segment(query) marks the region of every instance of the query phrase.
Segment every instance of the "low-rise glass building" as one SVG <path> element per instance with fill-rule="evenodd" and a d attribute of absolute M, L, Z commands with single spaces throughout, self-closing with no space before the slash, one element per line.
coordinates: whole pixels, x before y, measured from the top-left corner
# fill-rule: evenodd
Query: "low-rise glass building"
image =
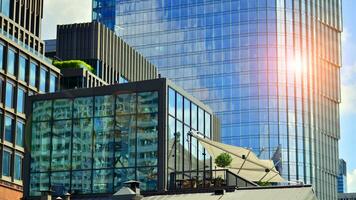
<path fill-rule="evenodd" d="M 89 194 L 111 195 L 122 187 L 123 183 L 129 180 L 137 180 L 141 182 L 141 190 L 157 192 L 168 190 L 170 181 L 182 178 L 175 174 L 184 174 L 188 176 L 193 176 L 197 179 L 203 179 L 205 175 L 205 170 L 210 170 L 212 165 L 210 157 L 200 145 L 188 135 L 188 131 L 197 130 L 208 138 L 213 138 L 213 124 L 218 123 L 213 117 L 213 113 L 211 109 L 166 79 L 159 79 L 84 89 L 68 90 L 56 93 L 38 95 L 30 97 L 27 111 L 32 122 L 27 126 L 31 137 L 27 142 L 30 154 L 26 156 L 25 160 L 29 165 L 25 196 L 35 198 L 40 196 L 42 191 L 52 190 L 56 194 L 60 195 L 68 192 L 77 196 Z"/>

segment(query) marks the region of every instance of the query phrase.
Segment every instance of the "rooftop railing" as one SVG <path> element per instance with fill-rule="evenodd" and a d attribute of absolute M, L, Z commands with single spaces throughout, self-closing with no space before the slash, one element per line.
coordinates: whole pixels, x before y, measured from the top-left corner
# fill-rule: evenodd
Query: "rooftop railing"
<path fill-rule="evenodd" d="M 10 40 L 14 42 L 20 46 L 25 49 L 32 55 L 36 58 L 47 63 L 47 64 L 52 65 L 52 60 L 46 57 L 46 56 L 32 48 L 16 38 L 16 37 L 12 35 L 0 28 L 0 34 Z"/>

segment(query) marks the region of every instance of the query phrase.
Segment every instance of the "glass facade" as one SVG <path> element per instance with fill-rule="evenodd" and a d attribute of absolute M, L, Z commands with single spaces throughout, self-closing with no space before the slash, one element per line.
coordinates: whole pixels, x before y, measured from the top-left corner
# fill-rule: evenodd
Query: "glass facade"
<path fill-rule="evenodd" d="M 148 0 L 129 1 L 125 0 L 93 0 L 93 19 L 104 23 L 158 67 L 162 75 L 169 78 L 212 108 L 216 112 L 222 123 L 222 141 L 229 144 L 252 148 L 255 153 L 265 159 L 271 159 L 279 147 L 282 153 L 278 167 L 285 178 L 313 184 L 320 199 L 336 199 L 336 183 L 338 156 L 340 84 L 340 75 L 341 58 L 340 39 L 342 27 L 341 0 L 319 1 L 262 0 L 186 1 L 166 0 L 162 1 Z M 199 123 L 191 125 L 199 129 Z M 192 113 L 191 118 L 200 116 Z"/>
<path fill-rule="evenodd" d="M 169 87 L 168 92 L 168 131 L 167 135 L 168 139 L 168 144 L 167 148 L 168 156 L 168 177 L 177 180 L 193 178 L 199 181 L 204 180 L 205 173 L 204 172 L 211 169 L 212 164 L 210 156 L 202 147 L 195 138 L 193 138 L 188 134 L 190 130 L 198 131 L 205 137 L 211 139 L 211 114 L 205 111 L 173 89 Z"/>
<path fill-rule="evenodd" d="M 133 179 L 142 181 L 142 191 L 157 190 L 157 170 L 158 160 L 157 156 L 158 146 L 158 92 L 147 92 L 113 95 L 82 97 L 71 99 L 61 99 L 41 101 L 34 101 L 33 106 L 30 181 L 30 196 L 39 196 L 39 191 L 51 186 L 58 195 L 71 191 L 75 194 L 106 193 L 112 193 L 118 191 L 122 186 L 123 182 Z"/>

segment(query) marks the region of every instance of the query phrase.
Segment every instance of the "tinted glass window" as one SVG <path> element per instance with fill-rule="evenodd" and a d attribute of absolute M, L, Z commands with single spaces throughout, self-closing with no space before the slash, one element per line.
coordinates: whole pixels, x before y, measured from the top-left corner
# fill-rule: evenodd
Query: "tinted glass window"
<path fill-rule="evenodd" d="M 37 64 L 32 62 L 31 61 L 30 67 L 29 82 L 31 86 L 36 87 L 36 76 Z"/>
<path fill-rule="evenodd" d="M 6 96 L 5 103 L 6 107 L 11 108 L 13 108 L 13 101 L 14 87 L 11 83 L 7 82 L 6 85 Z"/>
<path fill-rule="evenodd" d="M 4 56 L 4 47 L 1 43 L 0 46 L 0 69 L 3 69 L 4 58 L 3 60 Z"/>
<path fill-rule="evenodd" d="M 5 176 L 10 176 L 10 169 L 11 153 L 7 151 L 3 151 L 2 169 L 2 175 Z"/>
<path fill-rule="evenodd" d="M 17 104 L 17 112 L 24 113 L 24 109 L 25 95 L 25 91 L 23 89 L 19 88 L 18 89 Z"/>
<path fill-rule="evenodd" d="M 50 76 L 50 85 L 49 92 L 55 92 L 57 88 L 56 85 L 57 85 L 56 81 L 57 83 L 57 77 L 56 75 L 51 73 Z"/>
<path fill-rule="evenodd" d="M 8 17 L 10 16 L 10 0 L 2 0 L 1 3 L 1 10 L 2 14 L 3 14 Z"/>
<path fill-rule="evenodd" d="M 45 92 L 46 90 L 46 84 L 47 70 L 41 67 L 40 70 L 40 83 L 39 87 L 40 91 Z"/>
<path fill-rule="evenodd" d="M 8 54 L 7 68 L 7 72 L 12 75 L 14 75 L 15 63 L 15 52 L 13 50 L 9 49 Z"/>
<path fill-rule="evenodd" d="M 13 134 L 11 133 L 13 133 L 12 129 L 13 131 L 13 119 L 8 116 L 5 116 L 5 140 L 9 142 L 12 142 L 13 140 Z"/>
<path fill-rule="evenodd" d="M 19 58 L 19 65 L 18 76 L 19 80 L 25 81 L 26 71 L 27 59 L 25 57 L 21 56 Z"/>
<path fill-rule="evenodd" d="M 17 153 L 15 156 L 14 172 L 14 178 L 17 180 L 22 180 L 22 156 L 18 155 Z"/>
<path fill-rule="evenodd" d="M 24 147 L 24 132 L 25 134 L 24 123 L 22 121 L 18 121 L 16 125 L 16 145 L 23 147 Z"/>

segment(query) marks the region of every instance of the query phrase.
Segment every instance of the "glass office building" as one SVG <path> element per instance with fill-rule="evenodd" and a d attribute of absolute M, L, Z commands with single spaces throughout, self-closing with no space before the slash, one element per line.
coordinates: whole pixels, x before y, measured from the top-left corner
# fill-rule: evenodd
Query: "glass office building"
<path fill-rule="evenodd" d="M 93 0 L 93 19 L 104 23 L 111 28 L 128 43 L 133 46 L 158 67 L 161 73 L 213 108 L 221 120 L 222 132 L 222 141 L 226 143 L 251 148 L 262 158 L 275 158 L 284 177 L 292 181 L 298 180 L 313 184 L 320 199 L 336 199 L 336 183 L 338 159 L 340 83 L 339 72 L 341 64 L 340 38 L 342 27 L 341 0 L 315 0 L 311 1 L 297 0 L 170 0 L 159 1 L 153 0 Z M 274 156 L 279 146 L 281 151 L 281 156 Z"/>
<path fill-rule="evenodd" d="M 211 168 L 211 159 L 197 142 L 192 140 L 187 134 L 189 130 L 199 130 L 206 138 L 211 138 L 212 120 L 212 110 L 166 79 L 153 80 L 122 84 L 86 89 L 67 90 L 63 92 L 39 95 L 31 97 L 31 151 L 27 160 L 29 166 L 27 179 L 29 184 L 24 194 L 28 197 L 37 197 L 41 195 L 41 191 L 53 190 L 55 195 L 62 195 L 68 192 L 75 196 L 88 194 L 97 195 L 109 194 L 109 196 L 121 189 L 123 183 L 129 180 L 137 180 L 141 182 L 141 191 L 167 191 L 170 178 L 177 179 L 175 172 L 184 172 L 203 180 L 203 173 Z"/>
<path fill-rule="evenodd" d="M 347 193 L 347 165 L 345 160 L 341 159 L 339 159 L 339 164 L 338 169 L 339 171 L 337 180 L 338 192 L 339 193 Z"/>

